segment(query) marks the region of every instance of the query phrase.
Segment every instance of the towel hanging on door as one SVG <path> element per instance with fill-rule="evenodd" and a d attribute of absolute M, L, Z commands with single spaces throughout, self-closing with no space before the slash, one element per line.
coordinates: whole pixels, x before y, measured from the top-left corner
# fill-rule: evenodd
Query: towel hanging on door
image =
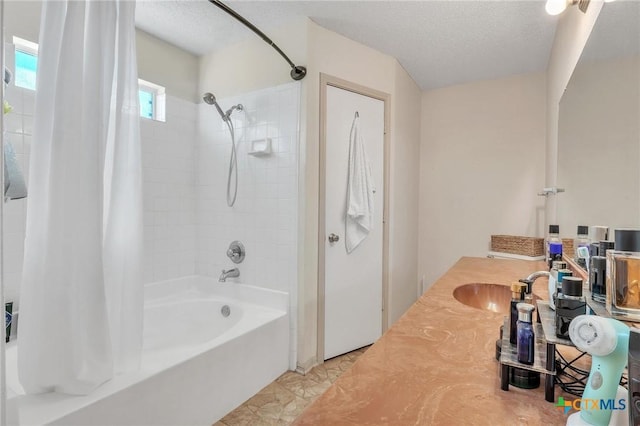
<path fill-rule="evenodd" d="M 345 219 L 346 224 L 345 235 L 346 252 L 350 253 L 357 248 L 373 228 L 374 204 L 373 196 L 375 191 L 371 171 L 371 167 L 366 152 L 362 134 L 359 128 L 359 114 L 356 110 L 351 128 L 348 163 L 347 204 Z"/>

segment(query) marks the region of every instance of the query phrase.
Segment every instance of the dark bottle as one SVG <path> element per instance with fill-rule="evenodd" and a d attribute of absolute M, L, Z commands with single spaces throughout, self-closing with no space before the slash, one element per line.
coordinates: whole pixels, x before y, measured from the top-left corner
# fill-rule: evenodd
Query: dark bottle
<path fill-rule="evenodd" d="M 517 334 L 517 358 L 519 362 L 526 364 L 534 364 L 535 339 L 535 335 L 532 322 L 533 310 L 535 309 L 533 305 L 525 303 L 519 303 L 517 306 L 518 311 Z"/>
<path fill-rule="evenodd" d="M 553 299 L 554 305 L 554 309 L 557 298 L 558 294 L 561 294 L 562 290 L 562 282 L 564 278 L 564 277 L 573 275 L 573 271 L 569 269 L 563 269 L 558 271 L 558 278 L 556 282 L 556 288 L 552 297 Z"/>
<path fill-rule="evenodd" d="M 558 294 L 556 302 L 556 336 L 562 338 L 570 338 L 569 333 L 569 327 L 572 320 L 577 316 L 586 314 L 586 301 L 582 294 L 583 281 L 579 277 L 565 276 L 562 282 L 562 293 Z"/>
<path fill-rule="evenodd" d="M 598 246 L 597 255 L 592 256 L 590 259 L 590 264 L 588 269 L 589 275 L 589 288 L 592 294 L 592 299 L 598 302 L 605 303 L 607 290 L 606 279 L 606 253 L 610 250 L 614 250 L 614 242 L 610 241 L 599 241 Z"/>
<path fill-rule="evenodd" d="M 597 302 L 606 303 L 606 257 L 600 256 L 594 256 L 590 258 L 589 277 L 589 285 L 592 299 Z"/>
<path fill-rule="evenodd" d="M 526 284 L 520 283 L 513 283 L 511 286 L 512 297 L 510 307 L 510 343 L 515 345 L 517 342 L 517 328 L 518 314 L 517 305 L 523 301 L 525 296 L 526 288 Z"/>
<path fill-rule="evenodd" d="M 563 249 L 562 242 L 551 242 L 549 245 L 549 255 L 550 257 L 548 266 L 550 270 L 551 269 L 554 261 L 562 261 L 562 257 Z"/>

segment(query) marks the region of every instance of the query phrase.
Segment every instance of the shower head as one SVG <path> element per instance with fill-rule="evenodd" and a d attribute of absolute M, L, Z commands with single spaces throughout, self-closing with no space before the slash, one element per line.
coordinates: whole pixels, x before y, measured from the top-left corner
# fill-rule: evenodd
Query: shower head
<path fill-rule="evenodd" d="M 203 95 L 203 99 L 205 103 L 215 106 L 219 114 L 223 120 L 224 121 L 228 121 L 229 119 L 228 117 L 223 111 L 217 102 L 216 98 L 212 93 L 208 92 Z"/>
<path fill-rule="evenodd" d="M 205 103 L 212 105 L 217 102 L 215 97 L 212 93 L 208 92 L 203 95 L 203 99 Z"/>

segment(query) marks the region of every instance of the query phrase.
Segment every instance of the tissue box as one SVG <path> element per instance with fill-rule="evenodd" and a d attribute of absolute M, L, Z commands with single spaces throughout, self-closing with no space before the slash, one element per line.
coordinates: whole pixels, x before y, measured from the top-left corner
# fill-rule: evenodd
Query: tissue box
<path fill-rule="evenodd" d="M 491 235 L 491 251 L 496 252 L 507 253 L 533 257 L 542 256 L 545 254 L 544 243 L 544 239 L 537 237 L 514 236 L 510 235 Z"/>

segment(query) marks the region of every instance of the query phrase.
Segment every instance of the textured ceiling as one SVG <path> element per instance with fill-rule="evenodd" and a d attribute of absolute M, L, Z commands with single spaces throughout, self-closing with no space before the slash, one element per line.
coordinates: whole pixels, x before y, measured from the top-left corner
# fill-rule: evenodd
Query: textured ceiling
<path fill-rule="evenodd" d="M 528 1 L 507 0 L 499 1 L 397 1 L 231 1 L 225 2 L 266 33 L 301 16 L 307 16 L 324 27 L 397 58 L 422 89 L 430 89 L 477 80 L 497 78 L 515 74 L 546 70 L 558 18 L 546 15 L 542 0 Z M 242 25 L 205 0 L 167 1 L 138 0 L 136 22 L 140 28 L 184 49 L 200 55 L 229 46 L 254 35 Z"/>

